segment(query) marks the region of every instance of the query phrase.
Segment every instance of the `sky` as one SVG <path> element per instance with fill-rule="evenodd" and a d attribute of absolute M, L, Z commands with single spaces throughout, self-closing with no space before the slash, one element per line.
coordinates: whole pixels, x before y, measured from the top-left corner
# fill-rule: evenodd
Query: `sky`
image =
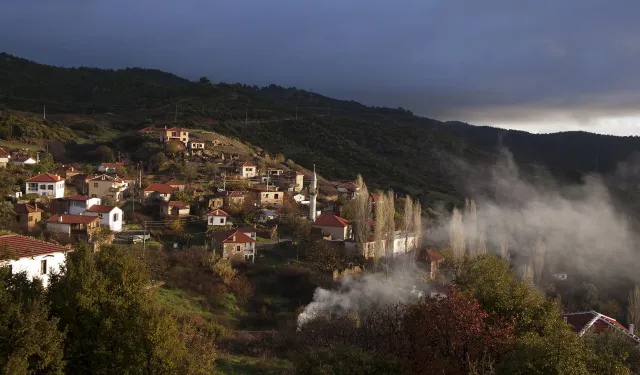
<path fill-rule="evenodd" d="M 633 0 L 580 0 L 521 2 L 502 0 L 469 1 L 449 0 L 147 0 L 37 0 L 5 1 L 0 10 L 0 50 L 52 65 L 115 68 L 134 66 L 162 69 L 194 80 L 205 75 L 212 80 L 262 85 L 273 83 L 307 89 L 336 98 L 354 100 L 370 105 L 408 108 L 417 114 L 441 120 L 458 120 L 476 124 L 520 129 L 540 133 L 574 130 L 620 135 L 640 135 L 640 2 Z"/>

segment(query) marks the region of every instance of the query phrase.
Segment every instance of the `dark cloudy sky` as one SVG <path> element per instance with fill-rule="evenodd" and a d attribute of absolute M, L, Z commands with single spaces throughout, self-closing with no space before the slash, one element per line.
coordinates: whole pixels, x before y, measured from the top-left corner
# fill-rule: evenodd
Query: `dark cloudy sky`
<path fill-rule="evenodd" d="M 309 89 L 316 92 L 375 105 L 402 106 L 417 113 L 444 120 L 456 119 L 481 124 L 518 128 L 538 132 L 579 129 L 610 134 L 640 135 L 640 3 L 636 0 L 495 1 L 417 0 L 143 0 L 3 0 L 0 12 L 0 50 L 45 63 L 69 66 L 83 65 L 113 68 L 135 66 L 159 68 L 190 78 L 208 76 L 214 81 L 235 81 L 254 84 L 272 83 Z"/>

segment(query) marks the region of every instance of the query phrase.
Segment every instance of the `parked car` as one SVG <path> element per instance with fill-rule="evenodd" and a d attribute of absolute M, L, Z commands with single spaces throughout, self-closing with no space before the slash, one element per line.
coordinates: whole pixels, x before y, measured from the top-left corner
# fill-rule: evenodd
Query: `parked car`
<path fill-rule="evenodd" d="M 140 243 L 147 240 L 150 240 L 150 234 L 142 234 L 138 235 L 134 235 L 129 238 L 131 243 Z"/>

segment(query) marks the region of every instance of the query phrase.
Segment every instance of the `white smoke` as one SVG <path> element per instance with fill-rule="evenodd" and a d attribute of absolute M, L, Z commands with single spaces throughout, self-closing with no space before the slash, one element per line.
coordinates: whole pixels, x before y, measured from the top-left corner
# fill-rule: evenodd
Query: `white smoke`
<path fill-rule="evenodd" d="M 315 289 L 313 300 L 298 317 L 297 322 L 299 328 L 308 322 L 319 317 L 331 317 L 366 310 L 372 306 L 384 304 L 405 303 L 418 298 L 420 291 L 416 288 L 415 284 L 408 279 L 397 275 L 387 278 L 381 274 L 368 274 L 359 278 L 347 277 L 339 281 L 339 288 L 332 290 L 321 288 Z"/>

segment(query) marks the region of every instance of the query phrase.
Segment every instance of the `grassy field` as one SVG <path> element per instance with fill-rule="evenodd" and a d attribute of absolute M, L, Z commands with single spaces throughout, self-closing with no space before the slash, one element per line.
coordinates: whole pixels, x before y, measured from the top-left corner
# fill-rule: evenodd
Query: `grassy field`
<path fill-rule="evenodd" d="M 286 374 L 292 367 L 290 362 L 284 359 L 260 357 L 260 358 L 237 355 L 223 356 L 219 359 L 216 362 L 217 369 L 222 373 L 228 375 L 277 375 Z"/>
<path fill-rule="evenodd" d="M 2 147 L 6 149 L 6 150 L 11 149 L 26 149 L 32 151 L 44 151 L 44 147 L 39 145 L 30 144 L 16 141 L 0 140 L 0 147 Z"/>
<path fill-rule="evenodd" d="M 210 317 L 214 315 L 212 313 L 203 309 L 199 301 L 203 301 L 204 297 L 196 296 L 190 296 L 184 291 L 177 289 L 171 289 L 163 287 L 158 289 L 158 298 L 162 304 L 180 314 L 194 314 L 206 317 Z"/>

